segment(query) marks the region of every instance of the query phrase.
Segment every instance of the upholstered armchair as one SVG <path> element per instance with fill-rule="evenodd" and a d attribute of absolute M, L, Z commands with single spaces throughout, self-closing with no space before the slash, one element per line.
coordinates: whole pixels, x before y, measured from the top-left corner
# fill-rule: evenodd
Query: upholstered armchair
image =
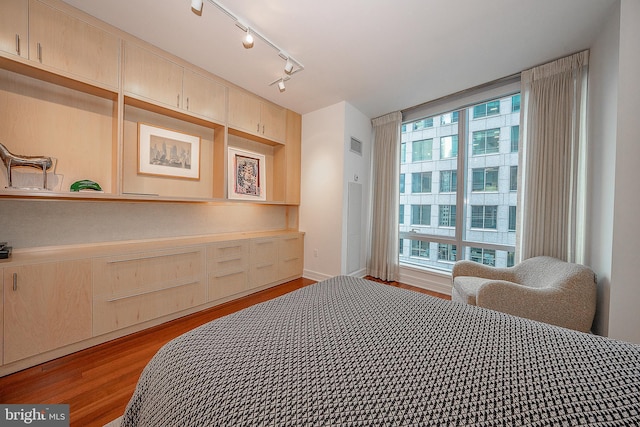
<path fill-rule="evenodd" d="M 540 256 L 525 260 L 513 267 L 505 268 L 491 267 L 467 260 L 459 261 L 454 264 L 452 275 L 453 284 L 452 300 L 499 311 L 514 315 L 585 332 L 591 329 L 596 307 L 596 290 L 595 275 L 590 268 L 582 265 L 566 262 L 550 257 Z"/>

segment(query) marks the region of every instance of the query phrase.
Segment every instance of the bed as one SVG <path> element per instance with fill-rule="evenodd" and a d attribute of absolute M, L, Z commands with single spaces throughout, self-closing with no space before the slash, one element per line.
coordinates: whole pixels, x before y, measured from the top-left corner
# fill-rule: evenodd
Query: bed
<path fill-rule="evenodd" d="M 640 346 L 569 330 L 362 279 L 339 275 L 208 323 L 167 343 L 145 367 L 123 417 L 122 426 L 396 426 L 406 425 L 481 426 L 565 426 L 582 425 L 619 426 L 640 425 Z"/>

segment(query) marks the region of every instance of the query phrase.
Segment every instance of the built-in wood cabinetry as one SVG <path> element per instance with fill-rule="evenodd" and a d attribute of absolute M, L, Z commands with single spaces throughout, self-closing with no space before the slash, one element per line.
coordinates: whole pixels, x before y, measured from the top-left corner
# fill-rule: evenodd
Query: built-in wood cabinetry
<path fill-rule="evenodd" d="M 115 88 L 119 87 L 119 69 L 120 39 L 115 35 L 89 24 L 81 19 L 70 15 L 37 0 L 29 0 L 29 59 L 54 68 L 63 71 Z"/>
<path fill-rule="evenodd" d="M 286 110 L 283 108 L 268 102 L 259 99 L 247 92 L 237 89 L 229 89 L 229 114 L 228 121 L 230 127 L 249 134 L 279 142 L 284 143 L 286 138 Z"/>
<path fill-rule="evenodd" d="M 0 376 L 66 354 L 174 319 L 302 276 L 303 233 L 285 230 L 260 233 L 219 235 L 111 243 L 18 251 L 0 270 L 0 327 L 0 346 L 3 350 L 0 356 Z"/>
<path fill-rule="evenodd" d="M 0 51 L 6 52 L 15 55 L 25 58 L 28 58 L 29 53 L 28 48 L 28 33 L 29 25 L 28 6 L 29 0 L 11 0 L 2 2 L 2 13 L 0 13 Z"/>
<path fill-rule="evenodd" d="M 161 55 L 150 51 L 133 43 L 126 43 L 124 58 L 124 88 L 125 94 L 132 94 L 173 107 L 223 123 L 225 119 L 226 103 L 226 87 L 221 83 L 180 65 Z"/>
<path fill-rule="evenodd" d="M 57 348 L 91 338 L 92 334 L 91 318 L 92 314 L 91 299 L 91 260 L 84 260 L 50 262 L 4 268 L 4 343 L 3 362 L 7 364 Z"/>
<path fill-rule="evenodd" d="M 13 153 L 54 157 L 58 164 L 47 174 L 49 187 L 45 190 L 33 190 L 42 184 L 36 170 L 26 169 L 19 171 L 17 189 L 5 189 L 7 178 L 5 171 L 0 172 L 0 197 L 35 197 L 193 201 L 227 201 L 230 176 L 227 159 L 229 146 L 265 155 L 267 198 L 256 203 L 281 204 L 299 204 L 299 188 L 300 116 L 238 87 L 214 75 L 77 10 L 59 0 L 13 0 L 0 2 L 0 106 L 4 114 L 0 115 L 0 140 Z M 164 176 L 141 175 L 138 165 L 138 126 L 140 122 L 196 135 L 201 138 L 200 177 L 196 181 Z M 84 179 L 97 181 L 103 189 L 102 193 L 73 193 L 68 190 L 72 183 Z"/>

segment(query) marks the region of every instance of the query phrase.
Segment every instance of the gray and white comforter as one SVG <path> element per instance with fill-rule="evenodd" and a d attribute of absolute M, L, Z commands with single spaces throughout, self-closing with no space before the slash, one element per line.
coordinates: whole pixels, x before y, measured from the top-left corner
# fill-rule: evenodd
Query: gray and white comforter
<path fill-rule="evenodd" d="M 335 277 L 216 320 L 171 341 L 159 351 L 144 370 L 123 418 L 122 426 L 402 426 L 406 425 L 481 426 L 619 426 L 640 425 L 640 346 L 576 332 L 352 277 Z"/>

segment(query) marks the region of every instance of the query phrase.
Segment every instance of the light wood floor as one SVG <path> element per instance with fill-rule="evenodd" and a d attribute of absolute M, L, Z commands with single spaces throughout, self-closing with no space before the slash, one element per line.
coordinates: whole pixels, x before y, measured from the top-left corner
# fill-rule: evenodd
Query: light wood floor
<path fill-rule="evenodd" d="M 96 426 L 100 427 L 123 414 L 125 407 L 133 392 L 138 378 L 144 367 L 161 346 L 170 340 L 202 324 L 237 311 L 257 303 L 265 301 L 314 283 L 312 280 L 301 278 L 267 290 L 134 334 L 100 345 L 0 378 L 0 403 L 37 404 L 49 404 L 64 403 L 70 405 L 71 426 L 86 427 Z M 395 282 L 384 282 L 390 285 L 413 290 L 448 299 L 448 296 Z"/>

